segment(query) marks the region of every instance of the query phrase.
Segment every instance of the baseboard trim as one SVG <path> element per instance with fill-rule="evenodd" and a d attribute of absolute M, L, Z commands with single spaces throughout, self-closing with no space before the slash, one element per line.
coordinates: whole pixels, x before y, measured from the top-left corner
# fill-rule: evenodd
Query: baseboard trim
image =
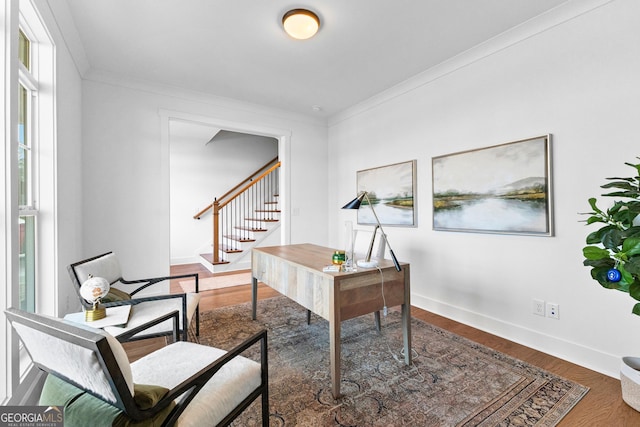
<path fill-rule="evenodd" d="M 185 257 L 171 258 L 170 261 L 171 265 L 195 264 L 201 263 L 201 259 L 198 255 L 193 257 Z"/>
<path fill-rule="evenodd" d="M 483 331 L 534 349 L 614 378 L 619 379 L 621 357 L 610 354 L 534 330 L 516 324 L 510 323 L 440 301 L 412 293 L 411 298 L 412 305 Z"/>

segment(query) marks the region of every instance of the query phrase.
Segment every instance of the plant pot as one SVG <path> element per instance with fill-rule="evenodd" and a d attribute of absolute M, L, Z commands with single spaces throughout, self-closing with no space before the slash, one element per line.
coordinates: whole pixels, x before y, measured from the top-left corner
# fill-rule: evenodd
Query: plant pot
<path fill-rule="evenodd" d="M 640 357 L 623 357 L 622 362 L 620 375 L 623 400 L 630 406 L 637 411 L 640 411 Z"/>

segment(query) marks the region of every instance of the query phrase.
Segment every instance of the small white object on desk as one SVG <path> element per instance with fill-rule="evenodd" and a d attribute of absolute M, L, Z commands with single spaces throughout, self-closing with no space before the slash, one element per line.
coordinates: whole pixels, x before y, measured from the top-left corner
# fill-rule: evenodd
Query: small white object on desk
<path fill-rule="evenodd" d="M 95 328 L 102 328 L 106 326 L 111 326 L 126 325 L 129 319 L 131 309 L 131 305 L 121 305 L 123 306 L 106 307 L 106 317 L 102 319 L 89 322 L 85 321 L 85 316 L 84 312 L 72 313 L 65 315 L 63 319 Z"/>
<path fill-rule="evenodd" d="M 365 261 L 367 260 L 358 260 L 357 262 L 357 266 L 364 268 L 374 268 L 378 266 L 378 262 L 375 260 Z"/>
<path fill-rule="evenodd" d="M 338 265 L 328 265 L 330 266 L 326 266 L 323 268 L 323 272 L 339 272 L 341 271 L 341 267 Z"/>

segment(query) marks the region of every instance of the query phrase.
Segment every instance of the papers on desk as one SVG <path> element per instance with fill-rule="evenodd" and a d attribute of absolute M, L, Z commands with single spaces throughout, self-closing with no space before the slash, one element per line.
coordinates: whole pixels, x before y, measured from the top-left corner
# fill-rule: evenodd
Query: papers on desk
<path fill-rule="evenodd" d="M 340 272 L 341 269 L 339 265 L 331 265 L 323 267 L 323 272 Z"/>
<path fill-rule="evenodd" d="M 102 328 L 106 326 L 124 326 L 128 322 L 132 305 L 122 305 L 124 306 L 106 307 L 106 316 L 105 318 L 89 322 L 85 321 L 85 312 L 71 313 L 66 315 L 63 319 L 95 328 Z"/>

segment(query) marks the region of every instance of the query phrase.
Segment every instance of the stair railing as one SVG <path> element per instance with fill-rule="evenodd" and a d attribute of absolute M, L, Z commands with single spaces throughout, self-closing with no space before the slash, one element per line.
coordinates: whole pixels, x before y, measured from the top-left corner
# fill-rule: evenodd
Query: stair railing
<path fill-rule="evenodd" d="M 213 230 L 213 265 L 228 262 L 219 255 L 224 252 L 241 252 L 240 243 L 252 241 L 251 235 L 255 232 L 265 231 L 264 222 L 277 221 L 276 214 L 278 209 L 269 209 L 269 207 L 277 203 L 275 199 L 278 193 L 279 181 L 279 169 L 281 164 L 276 157 L 228 191 L 223 196 L 214 199 L 212 203 L 194 215 L 194 219 L 199 219 L 210 210 L 212 210 Z M 229 244 L 221 244 L 224 240 Z"/>

